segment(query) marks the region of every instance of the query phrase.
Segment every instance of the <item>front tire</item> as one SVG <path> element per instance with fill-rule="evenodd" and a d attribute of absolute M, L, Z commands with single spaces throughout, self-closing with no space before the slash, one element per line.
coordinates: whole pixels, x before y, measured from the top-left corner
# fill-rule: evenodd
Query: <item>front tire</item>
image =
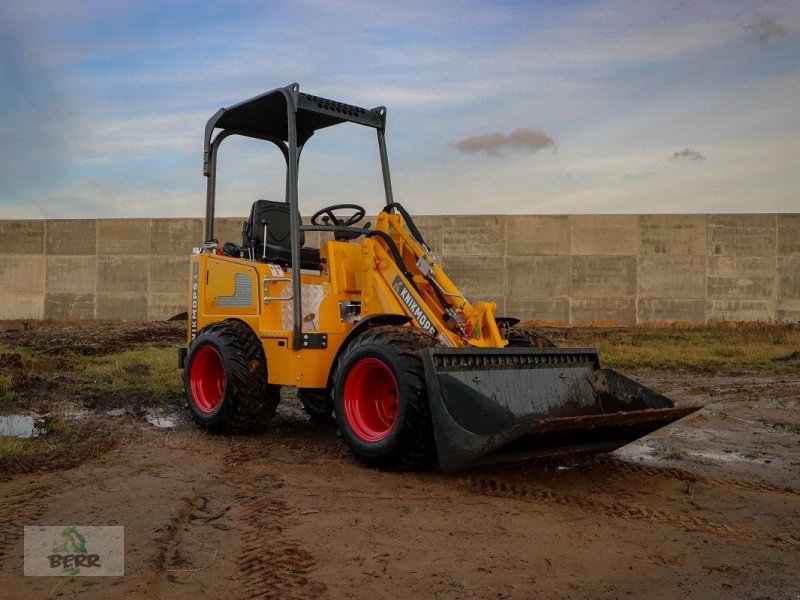
<path fill-rule="evenodd" d="M 227 320 L 209 326 L 202 330 L 192 343 L 187 356 L 183 375 L 184 387 L 187 405 L 194 420 L 204 428 L 214 433 L 257 430 L 265 427 L 271 419 L 280 400 L 280 387 L 267 384 L 267 367 L 263 348 L 257 336 L 245 323 L 237 320 Z"/>
<path fill-rule="evenodd" d="M 435 460 L 435 444 L 421 356 L 421 349 L 435 345 L 434 339 L 418 330 L 407 327 L 381 326 L 369 330 L 357 338 L 346 350 L 338 362 L 333 381 L 333 397 L 337 424 L 343 438 L 358 459 L 368 467 L 409 469 L 427 466 Z"/>

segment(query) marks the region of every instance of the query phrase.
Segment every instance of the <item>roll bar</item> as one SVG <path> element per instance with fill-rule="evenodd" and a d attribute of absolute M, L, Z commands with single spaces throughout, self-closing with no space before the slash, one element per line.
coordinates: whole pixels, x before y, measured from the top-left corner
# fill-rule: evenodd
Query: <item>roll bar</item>
<path fill-rule="evenodd" d="M 214 240 L 217 157 L 220 144 L 232 135 L 261 139 L 275 144 L 282 151 L 287 167 L 285 201 L 289 204 L 290 216 L 291 279 L 294 290 L 300 290 L 300 252 L 299 231 L 334 231 L 329 227 L 299 225 L 298 178 L 299 156 L 305 144 L 317 130 L 347 122 L 375 128 L 377 132 L 379 152 L 387 207 L 394 206 L 385 136 L 387 110 L 384 106 L 368 109 L 301 92 L 298 83 L 293 83 L 219 110 L 208 121 L 205 128 L 203 173 L 207 180 L 205 225 L 204 232 L 206 247 Z M 294 292 L 292 301 L 294 313 L 292 343 L 294 349 L 302 348 L 302 294 Z M 334 230 L 364 233 L 363 229 L 352 227 L 338 227 Z"/>

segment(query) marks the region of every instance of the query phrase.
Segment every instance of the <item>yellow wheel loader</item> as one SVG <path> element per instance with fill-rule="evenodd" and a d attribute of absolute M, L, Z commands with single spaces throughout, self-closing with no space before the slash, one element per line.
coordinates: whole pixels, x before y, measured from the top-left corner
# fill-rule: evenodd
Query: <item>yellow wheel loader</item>
<path fill-rule="evenodd" d="M 179 353 L 188 408 L 196 422 L 215 433 L 264 427 L 275 413 L 282 385 L 297 388 L 300 399 L 314 419 L 334 418 L 344 440 L 363 464 L 383 468 L 414 468 L 436 463 L 446 471 L 473 463 L 605 451 L 619 447 L 692 412 L 693 408 L 675 408 L 672 401 L 602 366 L 594 349 L 555 349 L 547 340 L 514 328 L 518 320 L 496 316 L 494 302 L 470 302 L 445 272 L 406 210 L 393 199 L 385 140 L 386 108 L 367 109 L 301 92 L 296 83 L 219 110 L 206 124 L 204 166 L 207 188 L 204 243 L 191 257 L 188 346 Z M 298 163 L 301 150 L 317 130 L 346 122 L 376 130 L 386 201 L 375 222 L 362 224 L 366 211 L 362 206 L 343 204 L 323 208 L 303 225 L 298 203 Z M 215 240 L 214 227 L 217 157 L 221 143 L 233 134 L 275 144 L 287 162 L 284 201 L 256 200 L 243 229 L 241 244 Z M 305 234 L 311 231 L 329 232 L 334 237 L 320 248 L 305 247 Z"/>

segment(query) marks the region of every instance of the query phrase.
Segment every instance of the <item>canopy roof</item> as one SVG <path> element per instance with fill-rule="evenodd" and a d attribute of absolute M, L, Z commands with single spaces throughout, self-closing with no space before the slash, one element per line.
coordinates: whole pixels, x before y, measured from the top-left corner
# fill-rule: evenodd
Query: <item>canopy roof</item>
<path fill-rule="evenodd" d="M 287 106 L 293 107 L 297 130 L 297 145 L 302 146 L 317 130 L 348 121 L 382 130 L 385 125 L 386 110 L 383 106 L 369 109 L 347 104 L 300 92 L 298 83 L 267 92 L 226 108 L 222 108 L 208 120 L 206 127 L 205 149 L 207 154 L 210 147 L 215 129 L 223 129 L 239 135 L 288 143 L 289 117 Z"/>

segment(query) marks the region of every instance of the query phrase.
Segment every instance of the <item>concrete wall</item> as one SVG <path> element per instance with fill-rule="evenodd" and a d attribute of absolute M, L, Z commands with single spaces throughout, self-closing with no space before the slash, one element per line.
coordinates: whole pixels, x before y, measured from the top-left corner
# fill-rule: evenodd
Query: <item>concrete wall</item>
<path fill-rule="evenodd" d="M 499 314 L 556 322 L 612 321 L 625 324 L 659 321 L 713 322 L 724 320 L 800 320 L 800 214 L 721 215 L 419 216 L 418 225 L 453 280 L 471 297 L 496 301 Z M 185 310 L 189 255 L 202 239 L 201 219 L 112 219 L 93 220 L 0 221 L 0 275 L 4 283 L 0 292 L 0 319 L 163 319 Z M 221 239 L 239 240 L 241 219 L 219 218 L 215 229 Z M 306 245 L 319 244 L 320 234 L 310 233 Z"/>

